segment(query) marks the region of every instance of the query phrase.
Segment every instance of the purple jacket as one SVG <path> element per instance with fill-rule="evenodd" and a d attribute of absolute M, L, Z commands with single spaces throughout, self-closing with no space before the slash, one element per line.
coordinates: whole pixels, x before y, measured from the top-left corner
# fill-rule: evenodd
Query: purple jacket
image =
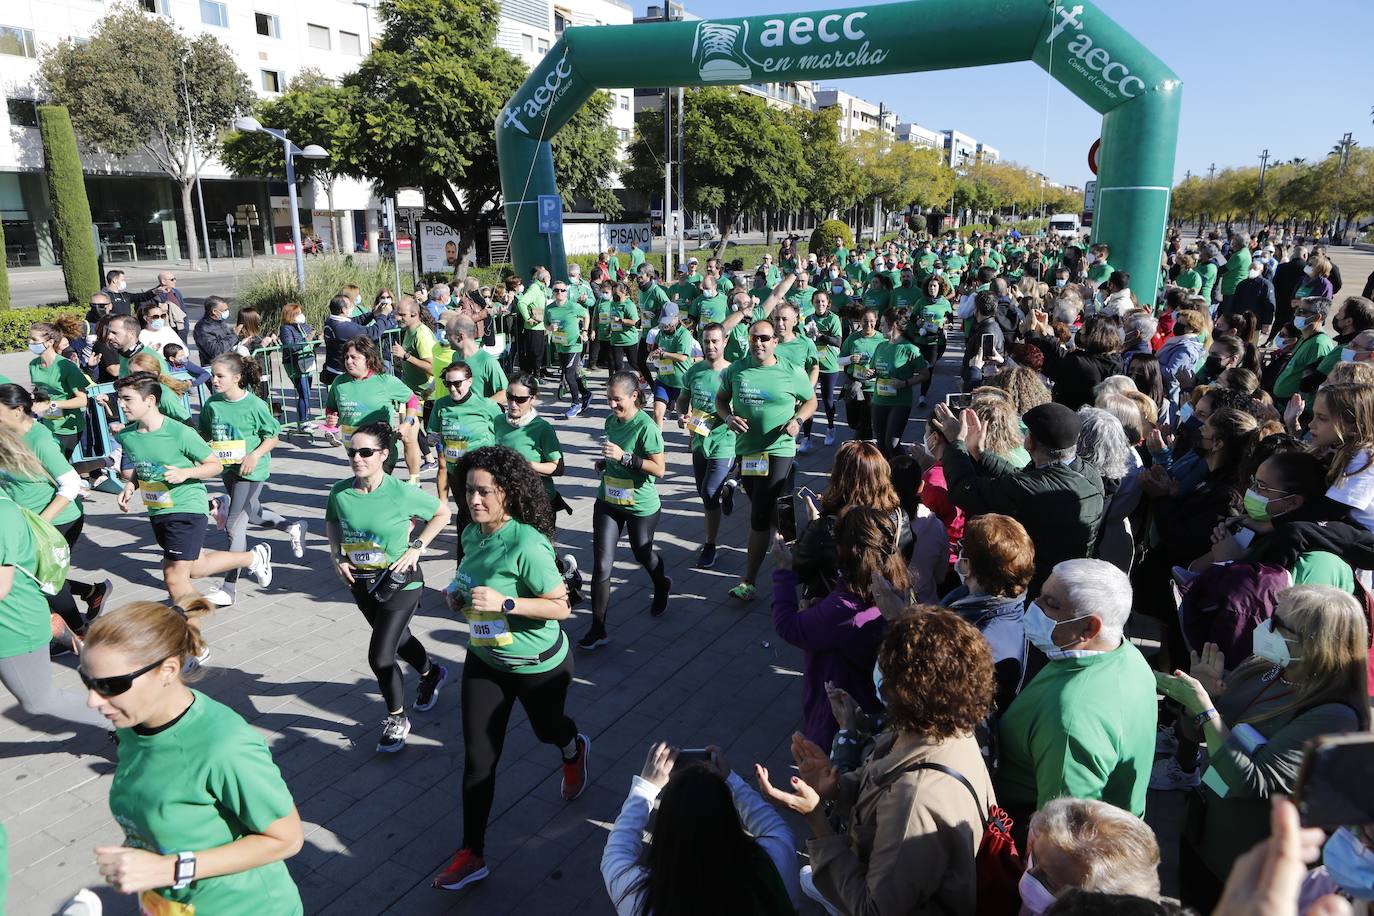
<path fill-rule="evenodd" d="M 866 713 L 878 713 L 881 709 L 873 681 L 873 671 L 884 629 L 884 621 L 877 607 L 865 607 L 857 596 L 837 588 L 819 602 L 804 610 L 798 610 L 797 577 L 792 569 L 775 569 L 773 575 L 773 619 L 775 630 L 782 639 L 804 650 L 803 691 L 803 734 L 828 752 L 837 727 L 825 689 L 826 682 L 831 682 L 850 693 Z"/>
<path fill-rule="evenodd" d="M 1224 656 L 1226 670 L 1233 670 L 1252 654 L 1252 635 L 1254 628 L 1272 615 L 1280 592 L 1292 585 L 1291 575 L 1282 567 L 1246 562 L 1215 563 L 1184 588 L 1179 612 L 1184 636 L 1191 650 L 1199 653 L 1207 642 L 1216 643 Z"/>

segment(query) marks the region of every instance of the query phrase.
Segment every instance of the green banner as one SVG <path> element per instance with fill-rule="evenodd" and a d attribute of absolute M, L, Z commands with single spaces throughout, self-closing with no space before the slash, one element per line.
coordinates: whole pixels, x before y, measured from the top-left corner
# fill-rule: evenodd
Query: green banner
<path fill-rule="evenodd" d="M 515 268 L 524 277 L 534 264 L 546 264 L 560 277 L 567 268 L 561 237 L 538 233 L 537 196 L 557 193 L 549 139 L 572 117 L 596 89 L 737 84 L 826 79 L 948 69 L 1032 60 L 1104 117 L 1093 239 L 1111 244 L 1112 263 L 1132 274 L 1132 288 L 1142 302 L 1154 301 L 1177 139 L 1181 83 L 1168 67 L 1091 3 L 1064 4 L 1042 0 L 914 0 L 886 5 L 730 19 L 569 28 L 506 105 L 495 126 L 506 218 Z"/>

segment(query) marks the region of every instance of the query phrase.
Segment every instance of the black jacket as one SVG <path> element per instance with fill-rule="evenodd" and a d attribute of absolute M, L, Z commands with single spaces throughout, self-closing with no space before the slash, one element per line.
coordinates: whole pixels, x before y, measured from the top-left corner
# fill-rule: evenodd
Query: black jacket
<path fill-rule="evenodd" d="M 1052 394 L 1054 400 L 1076 411 L 1082 406 L 1094 404 L 1093 388 L 1110 376 L 1123 373 L 1122 353 L 1090 354 L 1081 350 L 1063 351 L 1056 340 L 1035 334 L 1028 340 L 1044 353 L 1043 373 L 1054 382 Z"/>
<path fill-rule="evenodd" d="M 1236 289 L 1232 310 L 1233 314 L 1242 314 L 1247 311 L 1253 311 L 1258 315 L 1261 327 L 1272 325 L 1277 310 L 1274 284 L 1262 275 L 1258 277 L 1248 277 L 1239 283 Z"/>
<path fill-rule="evenodd" d="M 1366 298 L 1374 298 L 1374 272 L 1371 272 L 1367 280 L 1361 295 Z"/>
<path fill-rule="evenodd" d="M 227 320 L 218 321 L 204 317 L 194 325 L 193 336 L 198 352 L 200 364 L 206 366 L 216 357 L 232 350 L 239 342 L 236 332 Z"/>
<path fill-rule="evenodd" d="M 1291 259 L 1282 263 L 1276 268 L 1273 283 L 1275 295 L 1276 309 L 1274 327 L 1279 327 L 1291 320 L 1293 313 L 1291 302 L 1297 289 L 1304 277 L 1305 260 Z"/>
<path fill-rule="evenodd" d="M 112 313 L 116 315 L 133 315 L 138 305 L 159 299 L 156 289 L 142 292 L 131 292 L 127 290 L 122 292 L 115 292 L 106 288 L 101 290 L 103 294 L 109 297 L 113 307 Z"/>

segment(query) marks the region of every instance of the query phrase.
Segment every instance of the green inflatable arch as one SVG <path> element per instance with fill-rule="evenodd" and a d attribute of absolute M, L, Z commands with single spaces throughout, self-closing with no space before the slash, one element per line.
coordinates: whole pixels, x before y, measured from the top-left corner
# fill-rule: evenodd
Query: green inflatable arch
<path fill-rule="evenodd" d="M 522 276 L 541 262 L 561 277 L 567 266 L 561 235 L 540 235 L 537 197 L 558 194 L 549 140 L 598 88 L 690 86 L 827 79 L 947 69 L 1032 60 L 1103 116 L 1092 240 L 1110 244 L 1112 264 L 1131 273 L 1133 289 L 1142 302 L 1154 302 L 1172 183 L 1182 84 L 1168 67 L 1090 2 L 1064 4 L 1053 0 L 911 0 L 886 5 L 730 19 L 569 28 L 505 106 L 495 125 L 505 213 L 515 266 Z"/>

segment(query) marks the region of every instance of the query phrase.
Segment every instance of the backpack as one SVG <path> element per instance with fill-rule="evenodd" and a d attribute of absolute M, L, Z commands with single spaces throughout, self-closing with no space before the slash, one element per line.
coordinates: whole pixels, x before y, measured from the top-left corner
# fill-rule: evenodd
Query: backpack
<path fill-rule="evenodd" d="M 34 580 L 45 595 L 56 595 L 65 584 L 70 571 L 70 548 L 66 540 L 53 524 L 26 507 L 17 506 L 28 523 L 34 541 L 35 565 L 32 571 L 16 564 L 17 568 Z"/>
<path fill-rule="evenodd" d="M 977 900 L 975 916 L 1011 916 L 1019 912 L 1021 901 L 1018 884 L 1025 867 L 1011 834 L 1013 822 L 1005 810 L 995 805 L 990 805 L 983 817 L 984 827 L 975 858 Z M 973 797 L 975 804 L 981 806 L 976 790 L 964 775 L 950 767 L 935 762 L 924 762 L 910 768 L 935 770 L 959 781 Z"/>

